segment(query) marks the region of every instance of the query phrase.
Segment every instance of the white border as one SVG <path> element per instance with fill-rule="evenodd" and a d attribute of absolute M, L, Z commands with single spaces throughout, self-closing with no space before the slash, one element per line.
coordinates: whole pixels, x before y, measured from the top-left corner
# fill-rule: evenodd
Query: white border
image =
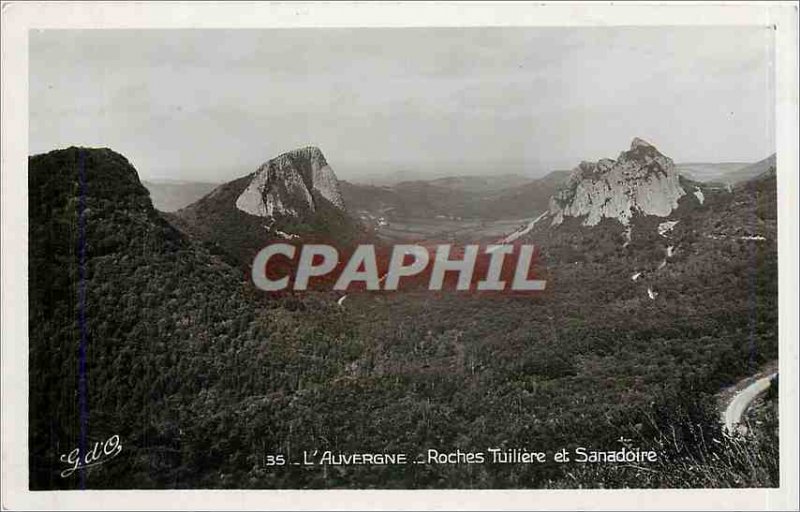
<path fill-rule="evenodd" d="M 709 509 L 738 510 L 796 509 L 798 502 L 798 175 L 798 14 L 796 2 L 710 3 L 569 3 L 403 3 L 288 3 L 90 2 L 56 3 L 15 2 L 2 4 L 2 261 L 2 374 L 2 508 L 7 509 L 71 509 L 94 510 L 129 509 L 168 510 L 274 509 L 289 510 L 328 509 L 394 510 L 407 509 L 694 510 Z M 27 363 L 27 158 L 28 114 L 27 31 L 33 28 L 191 28 L 485 26 L 776 25 L 777 156 L 778 160 L 780 357 L 781 385 L 781 489 L 693 490 L 548 491 L 532 490 L 494 491 L 146 491 L 28 492 L 27 487 Z"/>

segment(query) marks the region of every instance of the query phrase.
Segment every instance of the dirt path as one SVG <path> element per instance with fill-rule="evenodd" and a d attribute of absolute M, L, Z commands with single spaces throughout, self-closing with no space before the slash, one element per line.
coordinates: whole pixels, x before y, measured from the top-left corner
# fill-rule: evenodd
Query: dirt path
<path fill-rule="evenodd" d="M 754 400 L 762 393 L 766 391 L 769 387 L 771 379 L 778 374 L 777 361 L 770 364 L 763 370 L 758 373 L 739 382 L 737 385 L 723 393 L 724 401 L 727 404 L 722 415 L 722 420 L 727 430 L 733 432 L 741 421 L 742 416 Z"/>
<path fill-rule="evenodd" d="M 736 427 L 740 422 L 742 416 L 755 398 L 769 388 L 771 379 L 778 373 L 773 374 L 762 378 L 754 382 L 735 395 L 724 412 L 724 423 L 729 432 L 733 432 Z"/>

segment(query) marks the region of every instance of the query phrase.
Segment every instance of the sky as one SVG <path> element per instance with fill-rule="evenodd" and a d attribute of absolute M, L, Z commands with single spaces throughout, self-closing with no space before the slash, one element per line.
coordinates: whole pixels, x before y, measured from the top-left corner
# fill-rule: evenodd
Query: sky
<path fill-rule="evenodd" d="M 770 27 L 471 28 L 399 28 L 220 30 L 31 30 L 29 37 L 29 153 L 35 154 L 73 145 L 110 148 L 128 157 L 142 178 L 221 182 L 248 174 L 270 158 L 299 146 L 318 145 L 339 177 L 362 182 L 385 175 L 420 174 L 427 176 L 515 173 L 537 176 L 555 169 L 570 169 L 583 160 L 617 157 L 636 136 L 648 140 L 676 162 L 754 162 L 774 153 L 774 37 Z"/>

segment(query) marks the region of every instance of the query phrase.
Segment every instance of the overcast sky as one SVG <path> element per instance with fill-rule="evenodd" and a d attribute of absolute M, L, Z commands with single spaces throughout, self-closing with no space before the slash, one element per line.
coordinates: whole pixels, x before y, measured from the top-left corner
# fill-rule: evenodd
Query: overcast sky
<path fill-rule="evenodd" d="M 432 175 L 514 172 L 538 175 L 554 168 L 571 168 L 580 161 L 616 156 L 637 136 L 650 141 L 677 162 L 757 161 L 774 152 L 773 35 L 769 28 L 483 28 L 461 29 L 337 29 L 74 31 L 30 31 L 30 152 L 34 154 L 72 145 L 109 147 L 127 156 L 144 179 L 228 180 L 252 172 L 261 162 L 297 146 L 318 145 L 339 177 L 347 179 L 400 171 L 425 171 Z"/>

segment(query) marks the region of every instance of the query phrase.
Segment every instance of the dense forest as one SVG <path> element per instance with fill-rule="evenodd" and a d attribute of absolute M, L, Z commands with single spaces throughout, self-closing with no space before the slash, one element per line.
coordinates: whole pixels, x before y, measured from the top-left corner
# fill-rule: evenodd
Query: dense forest
<path fill-rule="evenodd" d="M 703 205 L 682 200 L 672 231 L 658 235 L 659 218 L 636 218 L 627 241 L 623 226 L 612 220 L 588 229 L 575 220 L 552 230 L 543 225 L 526 236 L 540 247 L 549 288 L 536 296 L 485 296 L 457 294 L 354 294 L 340 308 L 334 295 L 322 292 L 270 297 L 253 289 L 235 247 L 235 218 L 217 244 L 202 243 L 158 213 L 126 158 L 107 149 L 69 148 L 29 159 L 30 488 L 97 488 L 460 488 L 777 486 L 777 431 L 765 428 L 747 438 L 723 433 L 713 394 L 778 356 L 776 185 L 774 172 L 725 191 L 707 190 Z M 269 455 L 281 454 L 298 461 L 304 451 L 407 453 L 411 459 L 430 448 L 444 452 L 523 447 L 550 452 L 584 446 L 602 450 L 620 449 L 623 438 L 643 449 L 657 449 L 660 461 L 650 467 L 541 464 L 421 464 L 374 466 L 268 466 Z M 110 462 L 62 479 L 60 456 L 78 446 L 82 422 L 91 443 L 119 434 L 124 451 Z"/>

